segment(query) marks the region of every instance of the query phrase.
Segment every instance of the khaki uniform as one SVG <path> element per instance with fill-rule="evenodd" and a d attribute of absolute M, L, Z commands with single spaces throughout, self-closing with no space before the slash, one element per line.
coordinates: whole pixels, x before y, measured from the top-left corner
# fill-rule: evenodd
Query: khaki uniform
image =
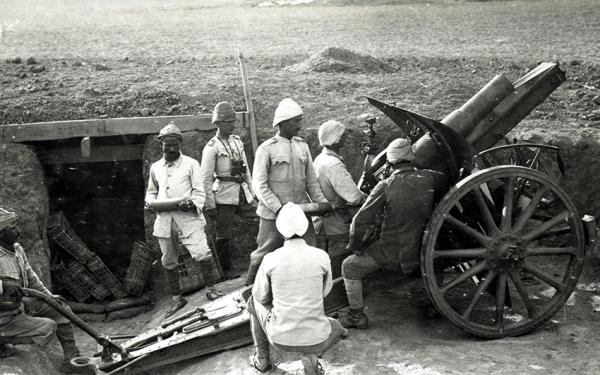
<path fill-rule="evenodd" d="M 264 142 L 259 146 L 256 153 L 253 171 L 253 186 L 259 200 L 257 213 L 260 217 L 259 230 L 257 238 L 257 249 L 250 254 L 250 265 L 246 282 L 247 286 L 252 284 L 263 257 L 274 250 L 283 246 L 284 240 L 275 227 L 276 212 L 286 203 L 328 202 L 321 191 L 316 175 L 311 154 L 307 144 L 302 138 L 295 136 L 290 140 L 278 134 Z M 316 243 L 312 221 L 305 235 L 304 239 L 312 246 Z"/>
<path fill-rule="evenodd" d="M 221 204 L 228 205 L 240 205 L 240 197 L 245 198 L 248 204 L 252 201 L 254 194 L 252 190 L 252 179 L 248 164 L 244 150 L 244 146 L 239 136 L 235 135 L 231 135 L 226 141 L 215 136 L 204 146 L 201 163 L 201 173 L 206 199 L 204 205 L 205 209 L 211 209 Z M 232 175 L 232 161 L 242 161 L 245 167 L 242 174 Z"/>

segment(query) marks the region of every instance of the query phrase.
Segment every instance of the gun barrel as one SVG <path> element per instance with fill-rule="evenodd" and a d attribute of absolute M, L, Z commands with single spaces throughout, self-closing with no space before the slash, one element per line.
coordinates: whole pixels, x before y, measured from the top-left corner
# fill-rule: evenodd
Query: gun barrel
<path fill-rule="evenodd" d="M 503 74 L 497 75 L 489 82 L 476 94 L 471 98 L 462 106 L 454 111 L 440 121 L 459 133 L 466 138 L 472 132 L 475 125 L 507 96 L 515 90 L 512 84 Z"/>

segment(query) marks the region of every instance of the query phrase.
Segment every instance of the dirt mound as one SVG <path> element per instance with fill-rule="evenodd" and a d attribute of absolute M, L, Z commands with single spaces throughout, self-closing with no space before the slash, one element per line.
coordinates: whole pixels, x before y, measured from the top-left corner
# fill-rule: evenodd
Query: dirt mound
<path fill-rule="evenodd" d="M 369 55 L 363 55 L 347 49 L 335 47 L 329 47 L 301 62 L 288 67 L 289 71 L 302 72 L 329 72 L 364 73 L 385 73 L 394 71 L 394 69 L 389 65 Z"/>

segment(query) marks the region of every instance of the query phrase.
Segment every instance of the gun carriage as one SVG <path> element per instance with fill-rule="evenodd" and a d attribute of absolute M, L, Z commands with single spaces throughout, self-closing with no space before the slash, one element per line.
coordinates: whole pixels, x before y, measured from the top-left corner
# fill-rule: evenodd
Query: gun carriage
<path fill-rule="evenodd" d="M 575 287 L 581 272 L 586 251 L 595 240 L 596 224 L 593 218 L 583 221 L 575 205 L 558 182 L 557 175 L 565 170 L 557 147 L 518 142 L 492 148 L 523 118 L 565 80 L 565 73 L 555 63 L 544 63 L 513 84 L 500 75 L 496 77 L 461 108 L 439 122 L 368 97 L 369 102 L 389 117 L 413 143 L 416 165 L 444 173 L 448 182 L 424 232 L 421 251 L 421 273 L 428 294 L 438 311 L 460 329 L 480 337 L 493 338 L 521 335 L 543 324 L 564 305 Z M 186 359 L 252 343 L 245 301 L 250 289 L 242 290 L 181 315 L 137 336 L 110 338 L 98 334 L 79 319 L 58 306 L 58 310 L 96 339 L 103 349 L 94 359 L 84 357 L 74 360 L 81 367 L 112 374 L 127 370 L 141 371 Z M 368 193 L 386 174 L 385 153 L 377 154 L 377 145 L 373 143 L 375 116 L 363 116 L 369 128 L 365 132 L 370 140 L 362 144 L 366 157 L 365 170 L 360 182 L 361 189 Z M 326 312 L 331 313 L 347 305 L 342 279 L 336 278 L 333 290 L 325 301 Z M 334 277 L 338 274 L 343 254 L 332 259 Z M 322 206 L 308 204 L 309 210 L 322 211 Z"/>

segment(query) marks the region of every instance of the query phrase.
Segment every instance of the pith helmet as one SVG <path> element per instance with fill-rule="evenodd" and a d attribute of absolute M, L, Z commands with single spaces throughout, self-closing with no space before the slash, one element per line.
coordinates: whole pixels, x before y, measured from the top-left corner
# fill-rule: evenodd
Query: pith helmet
<path fill-rule="evenodd" d="M 212 122 L 214 124 L 221 121 L 232 122 L 236 120 L 236 116 L 235 111 L 232 105 L 228 102 L 219 102 L 215 107 L 213 111 Z"/>

